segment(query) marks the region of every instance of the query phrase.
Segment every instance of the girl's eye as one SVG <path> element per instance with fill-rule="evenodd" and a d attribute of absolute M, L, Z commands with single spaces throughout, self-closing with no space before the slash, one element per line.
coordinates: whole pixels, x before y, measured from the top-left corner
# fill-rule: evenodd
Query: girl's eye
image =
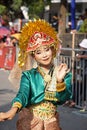
<path fill-rule="evenodd" d="M 35 51 L 36 54 L 41 54 L 41 51 Z"/>
<path fill-rule="evenodd" d="M 45 48 L 45 51 L 49 51 L 49 48 Z"/>
<path fill-rule="evenodd" d="M 49 51 L 50 49 L 50 48 L 46 46 L 42 49 L 37 49 L 35 52 L 35 54 L 41 54 L 43 50 L 44 51 Z"/>

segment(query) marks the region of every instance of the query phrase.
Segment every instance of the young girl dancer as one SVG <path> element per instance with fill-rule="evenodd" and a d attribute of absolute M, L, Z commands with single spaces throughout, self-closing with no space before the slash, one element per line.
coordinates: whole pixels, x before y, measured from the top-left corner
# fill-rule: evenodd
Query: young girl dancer
<path fill-rule="evenodd" d="M 70 99 L 72 95 L 71 90 L 71 80 L 72 76 L 66 64 L 62 62 L 59 66 L 55 66 L 53 60 L 56 55 L 58 51 L 59 39 L 58 39 L 56 31 L 52 28 L 50 24 L 43 20 L 34 20 L 36 21 L 31 21 L 25 25 L 24 26 L 21 32 L 20 38 L 19 41 L 19 45 L 20 49 L 18 57 L 18 64 L 21 69 L 22 69 L 22 73 L 20 81 L 20 87 L 18 92 L 16 96 L 13 100 L 12 102 L 12 106 L 10 110 L 6 112 L 1 112 L 0 115 L 0 121 L 10 120 L 14 117 L 16 113 L 19 113 L 19 118 L 17 122 L 17 130 L 61 130 L 59 123 L 59 118 L 57 108 L 57 106 L 64 103 L 65 101 Z M 32 69 L 26 70 L 25 69 L 26 64 L 28 64 L 27 60 L 29 55 L 31 55 L 33 59 L 37 62 L 37 67 Z"/>

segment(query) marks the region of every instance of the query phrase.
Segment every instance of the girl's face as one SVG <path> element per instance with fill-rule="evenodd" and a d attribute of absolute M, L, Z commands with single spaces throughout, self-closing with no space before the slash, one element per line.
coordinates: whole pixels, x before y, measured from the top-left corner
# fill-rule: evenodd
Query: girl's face
<path fill-rule="evenodd" d="M 39 47 L 35 50 L 34 55 L 35 60 L 41 65 L 43 66 L 47 66 L 50 65 L 51 61 L 52 63 L 52 49 L 48 46 L 44 46 L 46 45 Z"/>

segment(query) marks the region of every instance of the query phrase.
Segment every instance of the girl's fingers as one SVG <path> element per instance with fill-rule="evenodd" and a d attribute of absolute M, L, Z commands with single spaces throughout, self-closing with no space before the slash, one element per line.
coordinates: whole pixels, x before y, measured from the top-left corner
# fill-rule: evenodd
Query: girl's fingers
<path fill-rule="evenodd" d="M 58 67 L 58 71 L 61 69 L 62 65 L 60 64 Z"/>
<path fill-rule="evenodd" d="M 70 72 L 70 70 L 69 68 L 66 72 L 66 73 Z"/>
<path fill-rule="evenodd" d="M 8 120 L 12 120 L 12 118 L 8 118 Z"/>
<path fill-rule="evenodd" d="M 8 119 L 7 115 L 6 114 L 6 113 L 1 112 L 0 115 L 0 121 L 4 121 Z"/>
<path fill-rule="evenodd" d="M 58 71 L 60 71 L 61 70 L 63 66 L 65 66 L 64 62 L 63 64 L 62 62 L 58 67 Z"/>

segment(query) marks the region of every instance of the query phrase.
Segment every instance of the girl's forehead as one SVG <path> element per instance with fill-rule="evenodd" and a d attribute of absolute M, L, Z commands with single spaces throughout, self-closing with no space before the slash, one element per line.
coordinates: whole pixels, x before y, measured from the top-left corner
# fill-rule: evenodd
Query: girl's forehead
<path fill-rule="evenodd" d="M 42 45 L 40 46 L 35 50 L 38 51 L 36 50 L 40 50 L 44 49 L 49 48 L 49 45 Z"/>

